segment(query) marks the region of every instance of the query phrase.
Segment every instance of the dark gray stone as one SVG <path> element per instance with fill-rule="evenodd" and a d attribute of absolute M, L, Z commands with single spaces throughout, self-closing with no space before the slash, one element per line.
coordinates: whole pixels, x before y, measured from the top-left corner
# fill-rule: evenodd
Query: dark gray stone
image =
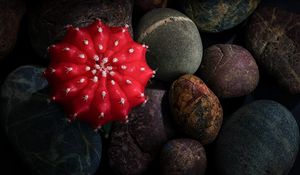
<path fill-rule="evenodd" d="M 157 78 L 164 81 L 172 81 L 180 76 L 189 73 L 194 74 L 200 65 L 202 58 L 202 44 L 199 32 L 193 21 L 183 14 L 175 10 L 164 8 L 156 9 L 149 12 L 141 19 L 137 29 L 136 38 L 138 42 L 149 45 L 149 52 L 147 52 L 147 62 L 152 69 L 157 69 Z"/>
<path fill-rule="evenodd" d="M 277 175 L 286 175 L 293 165 L 297 155 L 299 146 L 299 128 L 292 114 L 283 106 L 276 102 L 268 100 L 259 100 L 245 106 L 236 111 L 225 123 L 221 131 L 218 139 L 216 143 L 216 147 L 215 154 L 217 163 L 215 167 L 219 170 L 220 174 L 231 175 L 257 175 L 259 174 L 264 175 L 268 174 Z"/>
<path fill-rule="evenodd" d="M 25 66 L 19 68 L 10 74 L 2 87 L 1 100 L 2 115 L 1 116 L 6 133 L 8 137 L 15 149 L 34 174 L 52 175 L 67 174 L 85 175 L 95 173 L 100 163 L 102 146 L 101 141 L 101 137 L 96 133 L 86 124 L 78 122 L 71 123 L 67 123 L 65 114 L 59 105 L 53 103 L 49 103 L 47 93 L 39 91 L 47 85 L 47 82 L 42 78 L 41 73 L 44 69 L 31 66 Z"/>
<path fill-rule="evenodd" d="M 42 68 L 34 66 L 23 66 L 18 68 L 8 75 L 8 76 L 3 84 L 1 88 L 1 104 L 3 109 L 2 112 L 2 116 L 4 116 L 0 118 L 0 120 L 6 119 L 9 114 L 9 112 L 13 110 L 15 106 L 25 101 L 28 101 L 33 93 L 37 92 L 42 89 L 43 89 L 48 85 L 47 80 L 43 78 L 42 74 L 44 70 L 44 68 Z"/>

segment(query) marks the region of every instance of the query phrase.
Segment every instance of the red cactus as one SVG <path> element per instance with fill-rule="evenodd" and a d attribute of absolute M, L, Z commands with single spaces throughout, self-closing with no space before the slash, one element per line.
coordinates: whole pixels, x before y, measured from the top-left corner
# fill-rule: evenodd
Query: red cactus
<path fill-rule="evenodd" d="M 51 59 L 50 65 L 45 72 L 45 76 L 49 83 L 52 89 L 52 100 L 62 104 L 69 115 L 69 121 L 73 120 L 77 118 L 87 122 L 97 129 L 108 122 L 118 120 L 127 121 L 128 114 L 132 108 L 147 101 L 144 93 L 144 89 L 149 79 L 156 73 L 148 67 L 145 57 L 147 46 L 139 44 L 133 41 L 128 30 L 128 26 L 122 27 L 109 27 L 97 19 L 93 24 L 82 28 L 67 27 L 66 35 L 62 41 L 49 47 L 49 52 Z"/>

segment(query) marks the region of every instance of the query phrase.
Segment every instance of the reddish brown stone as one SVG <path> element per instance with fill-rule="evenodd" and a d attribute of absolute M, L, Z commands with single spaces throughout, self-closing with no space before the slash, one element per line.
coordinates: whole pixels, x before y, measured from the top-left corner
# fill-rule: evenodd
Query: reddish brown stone
<path fill-rule="evenodd" d="M 185 134 L 200 141 L 200 143 L 204 145 L 212 142 L 216 137 L 221 127 L 222 122 L 223 118 L 223 112 L 222 108 L 218 99 L 215 95 L 204 83 L 201 79 L 193 75 L 188 74 L 181 77 L 174 82 L 171 87 L 169 94 L 169 98 L 171 109 L 174 119 L 176 123 Z"/>

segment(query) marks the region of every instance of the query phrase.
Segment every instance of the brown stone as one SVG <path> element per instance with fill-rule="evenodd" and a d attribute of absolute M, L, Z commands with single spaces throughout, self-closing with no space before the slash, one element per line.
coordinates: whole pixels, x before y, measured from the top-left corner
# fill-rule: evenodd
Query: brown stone
<path fill-rule="evenodd" d="M 190 139 L 175 139 L 177 140 L 172 140 L 167 143 L 163 148 L 161 152 L 160 162 L 161 168 L 161 174 L 164 175 L 204 175 L 206 168 L 207 161 L 206 159 L 206 155 L 205 151 L 203 147 L 198 141 Z"/>
<path fill-rule="evenodd" d="M 200 143 L 204 145 L 212 142 L 216 137 L 220 129 L 222 123 L 223 117 L 223 112 L 222 108 L 218 99 L 215 95 L 204 83 L 201 79 L 193 75 L 188 74 L 181 77 L 174 82 L 171 87 L 169 94 L 169 98 L 171 109 L 174 119 L 176 123 L 185 134 L 200 141 Z"/>
<path fill-rule="evenodd" d="M 283 87 L 292 94 L 300 93 L 300 27 L 299 23 L 300 15 L 282 10 L 278 8 L 270 7 L 266 7 L 260 9 L 255 12 L 250 22 L 246 35 L 247 46 L 252 53 L 259 64 L 272 76 L 276 79 L 279 85 Z"/>

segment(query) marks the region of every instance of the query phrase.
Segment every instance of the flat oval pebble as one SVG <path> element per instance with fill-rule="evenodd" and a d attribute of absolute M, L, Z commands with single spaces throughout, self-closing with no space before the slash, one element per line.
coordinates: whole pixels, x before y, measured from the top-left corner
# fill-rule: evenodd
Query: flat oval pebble
<path fill-rule="evenodd" d="M 197 139 L 200 143 L 204 145 L 210 143 L 215 140 L 221 127 L 222 122 L 223 118 L 223 112 L 222 107 L 218 99 L 215 95 L 205 84 L 201 79 L 193 75 L 187 74 L 174 81 L 169 92 L 169 99 L 170 105 L 174 120 L 180 130 L 190 137 Z"/>
<path fill-rule="evenodd" d="M 216 142 L 216 148 L 215 152 L 216 162 L 215 168 L 219 171 L 220 174 L 229 175 L 256 175 L 260 174 L 281 175 L 287 175 L 293 165 L 297 155 L 299 147 L 299 128 L 292 114 L 287 109 L 277 102 L 268 100 L 260 100 L 244 106 L 237 111 L 224 123 L 217 141 Z"/>
<path fill-rule="evenodd" d="M 218 44 L 210 47 L 205 50 L 203 60 L 199 72 L 200 76 L 204 81 L 212 90 L 219 98 L 225 98 L 238 97 L 246 95 L 253 91 L 256 87 L 258 83 L 259 77 L 259 71 L 256 62 L 252 56 L 247 50 L 242 47 L 237 45 L 227 44 Z"/>
<path fill-rule="evenodd" d="M 133 109 L 129 116 L 129 120 L 128 124 L 114 123 L 112 129 L 111 140 L 108 151 L 110 165 L 116 174 L 142 174 L 152 165 L 154 158 L 156 158 L 161 148 L 167 141 L 167 140 L 173 136 L 173 128 L 169 118 L 170 116 L 167 102 L 165 98 L 166 90 L 153 88 L 147 88 L 145 93 L 149 98 L 148 102 L 143 106 Z"/>
<path fill-rule="evenodd" d="M 236 26 L 245 20 L 256 8 L 260 1 L 261 0 L 225 0 L 227 1 L 219 0 L 180 0 L 183 11 L 188 16 L 196 23 L 198 28 L 202 31 L 207 32 L 221 32 L 227 30 Z"/>
<path fill-rule="evenodd" d="M 199 32 L 193 21 L 183 14 L 175 10 L 164 8 L 159 9 L 154 9 L 143 16 L 138 25 L 136 36 L 137 42 L 144 43 L 149 46 L 149 52 L 147 52 L 147 62 L 153 70 L 157 70 L 157 78 L 164 81 L 172 81 L 180 76 L 189 73 L 194 74 L 200 65 L 202 57 L 202 44 Z"/>
<path fill-rule="evenodd" d="M 33 174 L 54 175 L 77 174 L 92 174 L 96 172 L 100 163 L 102 146 L 101 141 L 101 137 L 86 124 L 77 122 L 69 123 L 65 120 L 65 115 L 61 107 L 53 103 L 49 103 L 48 99 L 48 95 L 41 91 L 47 85 L 47 81 L 41 77 L 44 69 L 32 66 L 22 66 L 9 75 L 1 89 L 1 120 L 6 133 L 14 148 L 32 172 Z"/>
<path fill-rule="evenodd" d="M 161 174 L 164 175 L 204 175 L 206 169 L 206 165 L 207 163 L 205 150 L 204 148 L 198 141 L 190 139 L 176 139 L 170 141 L 163 146 L 160 157 Z"/>
<path fill-rule="evenodd" d="M 300 93 L 300 26 L 299 24 L 300 14 L 288 12 L 275 7 L 265 7 L 257 10 L 252 17 L 246 33 L 246 38 L 247 46 L 254 56 L 257 61 L 278 83 L 278 85 L 284 88 L 289 92 L 293 94 Z"/>

